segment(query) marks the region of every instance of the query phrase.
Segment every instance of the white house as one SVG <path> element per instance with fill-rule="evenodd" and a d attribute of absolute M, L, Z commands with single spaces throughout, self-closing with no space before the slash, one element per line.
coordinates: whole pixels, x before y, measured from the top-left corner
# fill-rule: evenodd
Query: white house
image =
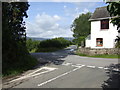
<path fill-rule="evenodd" d="M 89 20 L 91 23 L 91 33 L 86 39 L 85 43 L 85 47 L 96 48 L 114 48 L 115 46 L 115 41 L 117 35 L 118 37 L 118 34 L 117 27 L 112 24 L 110 19 L 115 17 L 110 17 L 110 16 L 107 10 L 107 7 L 99 7 L 98 9 L 97 7 L 95 11 Z"/>

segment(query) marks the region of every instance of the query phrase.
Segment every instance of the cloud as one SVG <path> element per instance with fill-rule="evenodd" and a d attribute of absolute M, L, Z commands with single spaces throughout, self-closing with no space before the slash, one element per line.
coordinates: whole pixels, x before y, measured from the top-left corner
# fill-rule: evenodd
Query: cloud
<path fill-rule="evenodd" d="M 64 9 L 65 8 L 68 6 L 64 5 Z"/>
<path fill-rule="evenodd" d="M 69 8 L 71 7 L 64 8 L 65 15 L 73 18 L 73 19 L 77 18 L 80 14 L 84 13 L 85 14 L 90 11 L 85 7 L 87 6 L 81 7 L 78 5 L 82 5 L 79 1 L 79 3 L 75 3 L 76 7 L 74 8 Z"/>
<path fill-rule="evenodd" d="M 46 38 L 61 37 L 72 37 L 72 33 L 73 34 L 70 30 L 70 26 L 65 26 L 67 27 L 60 26 L 59 22 L 61 21 L 61 17 L 57 15 L 51 16 L 44 13 L 43 12 L 40 16 L 40 14 L 36 15 L 35 20 L 32 22 L 27 21 L 26 24 L 27 32 L 27 36 L 30 37 L 42 37 Z"/>
<path fill-rule="evenodd" d="M 53 16 L 55 20 L 60 20 L 61 18 L 57 15 L 55 15 Z"/>
<path fill-rule="evenodd" d="M 80 13 L 84 13 L 84 14 L 89 12 L 89 10 L 85 8 L 83 11 L 83 12 Z"/>

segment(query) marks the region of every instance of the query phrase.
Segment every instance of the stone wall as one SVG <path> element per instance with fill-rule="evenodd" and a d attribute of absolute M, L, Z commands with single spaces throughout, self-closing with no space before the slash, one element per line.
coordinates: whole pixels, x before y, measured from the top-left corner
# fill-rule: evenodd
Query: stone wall
<path fill-rule="evenodd" d="M 82 54 L 86 54 L 91 56 L 92 55 L 105 54 L 112 55 L 116 54 L 114 55 L 119 55 L 120 53 L 120 49 L 116 48 L 112 48 L 108 49 L 109 48 L 98 49 L 84 48 L 79 48 L 77 52 L 81 53 Z"/>

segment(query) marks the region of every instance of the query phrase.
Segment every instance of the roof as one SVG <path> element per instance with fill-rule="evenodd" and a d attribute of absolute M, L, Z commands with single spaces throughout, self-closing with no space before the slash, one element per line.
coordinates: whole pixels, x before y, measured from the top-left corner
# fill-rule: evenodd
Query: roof
<path fill-rule="evenodd" d="M 89 20 L 90 21 L 94 20 L 98 20 L 108 18 L 110 18 L 110 15 L 108 11 L 107 10 L 107 6 L 102 7 L 96 8 L 95 12 L 93 14 Z"/>

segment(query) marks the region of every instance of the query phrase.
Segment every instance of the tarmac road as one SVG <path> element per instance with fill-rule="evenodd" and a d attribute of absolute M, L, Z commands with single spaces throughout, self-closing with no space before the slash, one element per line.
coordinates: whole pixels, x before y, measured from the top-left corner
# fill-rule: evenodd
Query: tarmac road
<path fill-rule="evenodd" d="M 33 53 L 31 54 L 39 60 L 39 61 L 44 62 L 44 63 L 49 62 L 50 64 L 46 66 L 38 67 L 30 72 L 30 73 L 24 75 L 17 79 L 11 81 L 10 83 L 14 83 L 21 82 L 18 84 L 14 84 L 13 88 L 102 88 L 102 85 L 108 78 L 106 71 L 109 68 L 105 67 L 108 66 L 111 64 L 116 64 L 118 63 L 118 59 L 114 59 L 98 58 L 84 57 L 75 55 L 71 52 L 76 49 L 76 46 L 74 45 L 71 46 L 63 50 L 57 51 L 58 52 L 44 53 Z"/>

